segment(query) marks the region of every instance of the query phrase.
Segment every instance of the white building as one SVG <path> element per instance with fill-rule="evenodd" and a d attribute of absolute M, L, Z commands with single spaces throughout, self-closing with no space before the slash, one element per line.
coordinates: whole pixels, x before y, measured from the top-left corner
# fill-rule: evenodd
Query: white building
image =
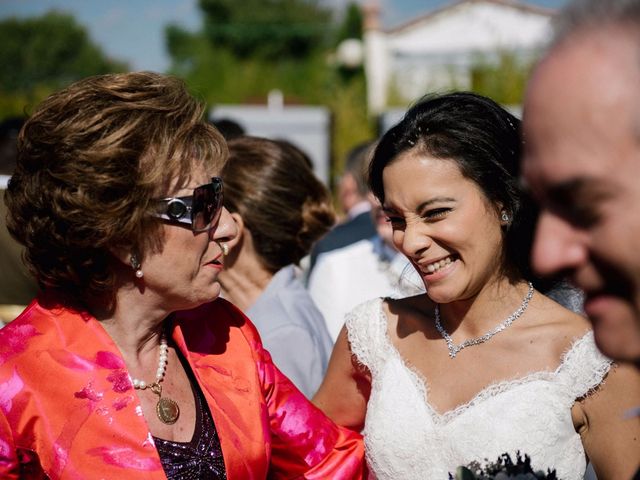
<path fill-rule="evenodd" d="M 305 152 L 309 157 L 312 163 L 314 172 L 325 184 L 329 184 L 331 133 L 331 113 L 327 107 L 319 106 L 285 105 L 281 91 L 271 91 L 266 105 L 233 105 L 219 104 L 214 106 L 209 113 L 209 118 L 213 120 L 226 118 L 237 122 L 245 131 L 247 135 L 276 139 L 287 140 Z"/>
<path fill-rule="evenodd" d="M 471 69 L 478 61 L 487 62 L 497 61 L 501 53 L 511 53 L 520 58 L 527 58 L 536 54 L 550 38 L 551 28 L 550 21 L 556 11 L 511 0 L 461 0 L 449 4 L 392 29 L 382 30 L 379 20 L 380 8 L 374 0 L 364 5 L 365 23 L 365 70 L 367 77 L 367 91 L 369 112 L 374 115 L 385 111 L 391 90 L 403 100 L 409 102 L 431 91 L 454 88 L 467 89 L 471 87 Z"/>

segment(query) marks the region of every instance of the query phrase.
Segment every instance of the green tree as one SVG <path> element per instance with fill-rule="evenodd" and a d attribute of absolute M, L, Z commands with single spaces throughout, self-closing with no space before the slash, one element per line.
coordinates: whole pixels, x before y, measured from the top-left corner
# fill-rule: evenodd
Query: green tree
<path fill-rule="evenodd" d="M 512 52 L 502 51 L 497 54 L 497 60 L 477 57 L 471 70 L 471 89 L 480 94 L 490 97 L 496 101 L 508 105 L 514 105 L 521 104 L 524 98 L 525 87 L 534 63 L 534 57 L 521 58 Z"/>
<path fill-rule="evenodd" d="M 324 43 L 327 29 L 330 24 L 330 12 L 311 0 L 245 0 L 241 2 L 236 0 L 199 0 L 200 7 L 204 14 L 204 33 L 214 47 L 227 47 L 240 58 L 257 57 L 276 59 L 284 57 L 299 58 L 305 57 L 318 47 Z"/>
<path fill-rule="evenodd" d="M 357 143 L 372 138 L 374 128 L 366 113 L 364 75 L 362 67 L 348 71 L 328 62 L 330 54 L 341 39 L 358 37 L 361 33 L 361 15 L 357 6 L 351 5 L 338 26 L 326 10 L 309 0 L 199 0 L 204 15 L 203 28 L 200 32 L 189 32 L 176 25 L 168 25 L 165 30 L 167 49 L 172 59 L 171 72 L 185 79 L 191 90 L 211 105 L 222 103 L 264 102 L 270 89 L 279 89 L 284 93 L 285 102 L 328 105 L 333 114 L 333 133 L 332 156 L 335 160 L 334 169 L 339 172 L 345 153 Z"/>
<path fill-rule="evenodd" d="M 23 19 L 10 18 L 0 22 L 0 63 L 4 68 L 0 69 L 0 90 L 4 92 L 14 92 L 26 93 L 47 86 L 53 89 L 85 76 L 126 70 L 127 64 L 109 59 L 90 39 L 85 28 L 79 25 L 72 16 L 52 11 L 42 16 Z"/>
<path fill-rule="evenodd" d="M 336 41 L 339 42 L 343 40 L 351 38 L 358 39 L 362 39 L 363 35 L 363 17 L 361 7 L 355 3 L 350 3 L 347 7 L 344 20 L 338 30 L 336 37 Z"/>
<path fill-rule="evenodd" d="M 329 42 L 335 31 L 330 12 L 311 0 L 246 0 L 242 2 L 235 0 L 198 0 L 203 14 L 203 29 L 198 32 L 189 32 L 176 25 L 170 25 L 165 28 L 167 49 L 172 59 L 171 72 L 183 77 L 192 88 L 210 102 L 244 102 L 250 99 L 266 98 L 268 92 L 273 89 L 281 89 L 287 98 L 306 103 L 324 103 L 326 90 L 333 75 L 326 61 Z"/>

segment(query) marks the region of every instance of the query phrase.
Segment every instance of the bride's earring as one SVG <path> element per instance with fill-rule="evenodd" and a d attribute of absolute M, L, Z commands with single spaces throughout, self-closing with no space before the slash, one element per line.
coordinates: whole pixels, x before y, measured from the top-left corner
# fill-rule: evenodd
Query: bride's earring
<path fill-rule="evenodd" d="M 143 277 L 145 275 L 144 274 L 141 268 L 141 264 L 136 254 L 132 254 L 130 258 L 130 263 L 135 272 L 135 276 L 139 279 Z"/>

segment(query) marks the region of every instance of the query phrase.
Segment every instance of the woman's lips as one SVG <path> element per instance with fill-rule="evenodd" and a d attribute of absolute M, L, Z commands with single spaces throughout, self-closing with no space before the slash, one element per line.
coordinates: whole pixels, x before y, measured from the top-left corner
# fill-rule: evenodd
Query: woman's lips
<path fill-rule="evenodd" d="M 204 266 L 218 268 L 218 269 L 222 269 L 223 268 L 223 264 L 220 260 L 220 257 L 218 257 L 204 264 Z"/>

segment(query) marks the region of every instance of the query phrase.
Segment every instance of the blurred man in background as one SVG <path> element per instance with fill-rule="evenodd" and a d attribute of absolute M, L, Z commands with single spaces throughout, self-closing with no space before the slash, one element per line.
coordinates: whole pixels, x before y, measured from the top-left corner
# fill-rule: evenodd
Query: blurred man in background
<path fill-rule="evenodd" d="M 368 198 L 367 173 L 369 155 L 373 147 L 373 142 L 365 142 L 353 148 L 349 153 L 346 160 L 345 169 L 338 186 L 338 195 L 342 209 L 346 214 L 346 220 L 336 226 L 313 246 L 310 256 L 310 271 L 314 268 L 319 256 L 325 253 L 354 243 L 360 240 L 366 239 L 376 234 L 376 230 L 370 214 L 371 204 Z"/>

